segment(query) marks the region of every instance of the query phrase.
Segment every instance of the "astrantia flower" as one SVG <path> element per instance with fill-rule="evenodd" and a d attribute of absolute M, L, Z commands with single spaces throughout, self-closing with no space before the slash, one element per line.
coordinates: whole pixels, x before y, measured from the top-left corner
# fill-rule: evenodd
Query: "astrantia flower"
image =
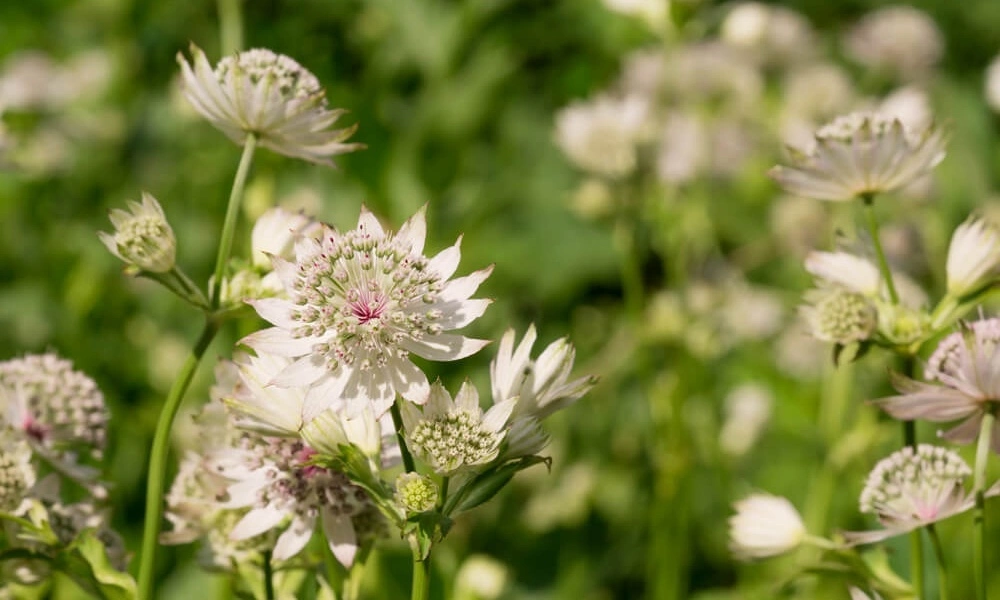
<path fill-rule="evenodd" d="M 408 472 L 400 475 L 396 481 L 395 499 L 397 504 L 409 513 L 417 513 L 432 510 L 438 501 L 438 487 L 431 478 L 412 472 Z"/>
<path fill-rule="evenodd" d="M 90 377 L 72 368 L 72 363 L 53 354 L 31 355 L 0 362 L 0 387 L 5 391 L 0 396 L 0 404 L 9 425 L 22 433 L 30 441 L 39 447 L 57 453 L 84 451 L 96 457 L 101 455 L 105 443 L 108 414 L 101 391 Z"/>
<path fill-rule="evenodd" d="M 366 510 L 371 502 L 364 491 L 350 482 L 344 474 L 309 463 L 316 452 L 299 441 L 280 438 L 257 438 L 248 434 L 240 447 L 214 453 L 213 471 L 233 482 L 227 487 L 228 501 L 223 504 L 226 508 L 249 508 L 247 512 L 233 528 L 231 535 L 232 540 L 248 539 L 272 529 L 281 530 L 272 554 L 276 560 L 285 560 L 299 553 L 309 541 L 319 521 L 332 552 L 342 564 L 349 567 L 359 546 L 352 518 Z"/>
<path fill-rule="evenodd" d="M 736 513 L 729 520 L 730 549 L 735 556 L 743 560 L 775 556 L 790 551 L 798 546 L 806 537 L 807 532 L 799 514 L 792 504 L 785 498 L 761 493 L 757 493 L 737 502 L 734 506 Z"/>
<path fill-rule="evenodd" d="M 191 44 L 192 67 L 180 52 L 177 57 L 182 69 L 184 95 L 199 113 L 236 143 L 242 145 L 248 133 L 257 136 L 261 145 L 281 154 L 333 167 L 330 157 L 362 148 L 363 144 L 343 143 L 355 132 L 356 126 L 343 129 L 330 129 L 345 110 L 329 110 L 324 92 L 315 76 L 289 57 L 264 49 L 252 49 L 221 59 L 213 71 L 202 49 Z"/>
<path fill-rule="evenodd" d="M 874 333 L 878 320 L 878 313 L 873 303 L 865 295 L 842 288 L 828 287 L 811 290 L 805 294 L 806 303 L 800 307 L 800 312 L 809 328 L 811 334 L 818 340 L 840 344 L 848 344 L 868 339 Z"/>
<path fill-rule="evenodd" d="M 98 232 L 98 236 L 110 252 L 125 262 L 147 271 L 159 273 L 167 272 L 174 268 L 176 251 L 176 239 L 161 207 L 152 195 L 143 192 L 141 204 L 133 201 L 129 202 L 130 213 L 116 208 L 111 211 L 110 219 L 115 228 L 114 234 Z"/>
<path fill-rule="evenodd" d="M 946 267 L 948 293 L 955 297 L 961 297 L 974 292 L 990 281 L 991 277 L 996 275 L 997 268 L 1000 264 L 1000 231 L 993 225 L 982 219 L 969 219 L 955 230 L 950 243 Z"/>
<path fill-rule="evenodd" d="M 838 118 L 818 130 L 815 135 L 815 144 L 809 149 L 790 148 L 792 166 L 775 166 L 769 173 L 788 193 L 822 200 L 845 201 L 895 190 L 908 184 L 926 174 L 944 158 L 945 135 L 941 129 L 932 125 L 918 133 L 910 132 L 900 120 L 875 113 L 854 113 Z"/>
<path fill-rule="evenodd" d="M 875 514 L 885 529 L 865 532 L 846 532 L 845 536 L 851 544 L 864 544 L 876 542 L 937 522 L 969 509 L 974 505 L 974 495 L 964 492 L 964 481 L 973 471 L 955 451 L 922 443 L 916 449 L 907 446 L 879 462 L 871 472 L 860 497 L 860 509 L 862 513 Z"/>
<path fill-rule="evenodd" d="M 537 336 L 535 328 L 532 323 L 515 350 L 514 346 L 515 332 L 512 328 L 506 331 L 500 342 L 497 354 L 490 367 L 493 398 L 496 403 L 513 398 L 518 400 L 514 410 L 514 416 L 527 415 L 540 420 L 576 401 L 596 385 L 598 379 L 591 375 L 569 381 L 575 357 L 575 349 L 565 337 L 550 343 L 537 359 L 532 359 L 530 353 Z"/>
<path fill-rule="evenodd" d="M 1000 401 L 1000 354 L 996 348 L 1000 337 L 1000 320 L 994 318 L 975 322 L 943 339 L 928 361 L 925 373 L 928 383 L 916 381 L 901 375 L 893 375 L 893 385 L 902 394 L 873 401 L 895 418 L 903 420 L 923 419 L 935 422 L 963 421 L 959 425 L 941 434 L 946 439 L 955 443 L 966 444 L 973 442 L 978 435 L 983 415 Z M 994 427 L 992 439 L 994 449 L 1000 453 L 1000 423 Z"/>
<path fill-rule="evenodd" d="M 561 110 L 556 117 L 556 142 L 571 161 L 583 170 L 615 179 L 623 177 L 634 171 L 638 161 L 637 146 L 648 111 L 648 103 L 639 97 L 631 96 L 623 99 L 600 97 L 589 103 L 575 103 Z"/>
<path fill-rule="evenodd" d="M 463 327 L 481 315 L 492 301 L 469 298 L 492 271 L 490 267 L 450 281 L 460 258 L 458 242 L 429 260 L 422 255 L 426 228 L 423 208 L 394 234 L 384 231 L 374 216 L 363 208 L 357 228 L 342 234 L 327 225 L 319 242 L 305 237 L 297 243 L 295 264 L 276 257 L 273 264 L 291 300 L 272 298 L 251 302 L 259 314 L 276 326 L 250 335 L 241 342 L 260 352 L 269 352 L 297 359 L 269 383 L 281 387 L 309 387 L 303 410 L 302 420 L 308 421 L 327 408 L 346 405 L 349 415 L 358 415 L 365 406 L 371 406 L 378 417 L 388 410 L 398 393 L 411 402 L 425 402 L 429 388 L 426 375 L 409 360 L 410 353 L 434 361 L 458 360 L 476 352 L 489 342 L 445 332 Z"/>
<path fill-rule="evenodd" d="M 409 403 L 403 404 L 402 413 L 408 446 L 414 454 L 429 464 L 437 474 L 448 476 L 490 463 L 498 456 L 516 400 L 510 399 L 499 402 L 493 406 L 484 414 L 479 405 L 478 391 L 468 382 L 464 382 L 454 400 L 439 382 L 432 385 L 427 403 L 421 409 Z"/>

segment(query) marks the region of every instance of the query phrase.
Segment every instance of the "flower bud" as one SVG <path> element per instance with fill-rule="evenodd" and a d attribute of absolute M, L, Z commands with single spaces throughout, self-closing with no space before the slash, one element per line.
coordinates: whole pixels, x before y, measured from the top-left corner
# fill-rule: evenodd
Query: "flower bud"
<path fill-rule="evenodd" d="M 176 239 L 161 207 L 153 196 L 144 192 L 142 204 L 133 201 L 129 202 L 130 213 L 119 209 L 111 210 L 110 219 L 115 228 L 113 235 L 103 232 L 98 233 L 101 240 L 110 252 L 125 262 L 146 271 L 161 273 L 168 272 L 174 268 L 176 255 Z"/>
<path fill-rule="evenodd" d="M 434 481 L 417 473 L 409 472 L 401 474 L 397 479 L 395 499 L 397 503 L 409 513 L 417 513 L 432 510 L 438 501 L 438 488 Z"/>
<path fill-rule="evenodd" d="M 736 556 L 743 559 L 761 558 L 780 555 L 797 547 L 805 538 L 806 530 L 800 515 L 791 503 L 785 498 L 766 494 L 756 494 L 735 503 L 736 514 L 730 518 L 730 548 Z"/>

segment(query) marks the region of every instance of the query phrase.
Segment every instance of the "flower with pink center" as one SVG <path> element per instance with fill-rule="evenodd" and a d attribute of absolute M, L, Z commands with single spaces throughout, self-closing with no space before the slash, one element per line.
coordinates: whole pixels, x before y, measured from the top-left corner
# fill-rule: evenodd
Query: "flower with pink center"
<path fill-rule="evenodd" d="M 274 256 L 274 268 L 288 294 L 288 299 L 270 298 L 250 302 L 259 314 L 275 326 L 244 337 L 243 343 L 260 353 L 274 353 L 294 360 L 268 383 L 283 388 L 308 388 L 301 416 L 306 423 L 328 408 L 346 408 L 348 415 L 357 415 L 368 405 L 379 415 L 385 413 L 398 395 L 417 404 L 425 402 L 430 391 L 426 376 L 410 359 L 410 353 L 434 361 L 457 360 L 473 354 L 489 342 L 447 332 L 465 326 L 483 314 L 491 300 L 469 298 L 492 271 L 491 267 L 451 280 L 460 259 L 459 242 L 429 259 L 422 255 L 426 232 L 423 208 L 394 233 L 384 231 L 376 218 L 363 207 L 356 229 L 342 233 L 327 225 L 319 239 L 302 238 L 297 241 L 294 263 Z"/>
<path fill-rule="evenodd" d="M 845 536 L 851 544 L 864 544 L 876 542 L 934 523 L 970 509 L 974 504 L 974 495 L 964 491 L 964 482 L 973 471 L 955 451 L 921 443 L 916 448 L 906 447 L 879 462 L 871 472 L 860 497 L 860 512 L 875 514 L 885 529 L 861 532 L 846 532 Z"/>

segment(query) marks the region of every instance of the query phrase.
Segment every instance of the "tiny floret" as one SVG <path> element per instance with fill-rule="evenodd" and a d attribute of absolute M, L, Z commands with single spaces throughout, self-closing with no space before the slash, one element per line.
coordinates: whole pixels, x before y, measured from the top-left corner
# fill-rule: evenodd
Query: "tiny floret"
<path fill-rule="evenodd" d="M 98 232 L 99 237 L 110 252 L 128 264 L 149 272 L 162 273 L 172 270 L 175 264 L 176 250 L 176 239 L 161 207 L 152 195 L 143 192 L 141 204 L 133 201 L 129 202 L 130 213 L 117 208 L 111 211 L 110 219 L 115 228 L 113 233 Z"/>
<path fill-rule="evenodd" d="M 790 148 L 791 166 L 775 166 L 769 173 L 787 192 L 800 196 L 831 201 L 847 201 L 896 190 L 909 184 L 931 171 L 944 157 L 945 132 L 932 124 L 920 132 L 910 131 L 898 118 L 890 118 L 879 113 L 853 113 L 838 118 L 819 129 L 815 134 L 815 142 L 810 148 L 802 149 Z"/>
<path fill-rule="evenodd" d="M 202 49 L 191 44 L 192 66 L 180 52 L 177 57 L 182 70 L 184 95 L 199 113 L 236 143 L 242 145 L 248 133 L 257 136 L 261 145 L 281 154 L 333 167 L 330 157 L 362 148 L 362 144 L 344 142 L 354 133 L 356 126 L 342 129 L 330 129 L 345 110 L 329 110 L 324 92 L 315 76 L 291 58 L 265 49 L 252 49 L 221 59 L 213 71 Z"/>
<path fill-rule="evenodd" d="M 438 489 L 436 484 L 428 477 L 412 472 L 402 473 L 397 479 L 395 498 L 397 503 L 409 513 L 416 513 L 428 511 L 434 508 L 438 500 Z"/>
<path fill-rule="evenodd" d="M 729 519 L 730 549 L 737 558 L 745 560 L 775 556 L 788 552 L 800 545 L 806 536 L 805 526 L 797 510 L 786 498 L 762 493 L 757 493 L 737 502 L 733 505 L 737 513 Z"/>

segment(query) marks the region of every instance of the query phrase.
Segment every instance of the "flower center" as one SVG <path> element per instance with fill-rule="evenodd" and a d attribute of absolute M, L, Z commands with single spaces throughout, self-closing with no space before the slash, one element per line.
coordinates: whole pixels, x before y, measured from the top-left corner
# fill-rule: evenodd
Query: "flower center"
<path fill-rule="evenodd" d="M 360 325 L 364 325 L 374 319 L 380 319 L 385 311 L 388 303 L 388 300 L 385 295 L 377 291 L 372 291 L 365 289 L 358 290 L 356 289 L 348 292 L 348 302 L 347 306 L 350 312 L 357 318 Z"/>

